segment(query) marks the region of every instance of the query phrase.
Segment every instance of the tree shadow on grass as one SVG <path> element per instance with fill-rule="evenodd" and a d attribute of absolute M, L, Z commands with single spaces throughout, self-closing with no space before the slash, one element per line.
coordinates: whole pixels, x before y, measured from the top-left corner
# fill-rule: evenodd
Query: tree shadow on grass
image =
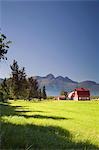
<path fill-rule="evenodd" d="M 8 105 L 11 103 L 7 102 L 5 103 L 0 103 L 0 116 L 6 116 L 17 115 L 21 113 L 16 112 L 15 108 L 16 109 L 17 108 L 21 108 L 21 106 L 14 106 Z"/>
<path fill-rule="evenodd" d="M 33 118 L 44 119 L 48 119 L 61 120 L 65 120 L 66 119 L 67 120 L 71 118 L 67 118 L 55 116 L 51 116 L 39 115 L 28 115 L 22 114 L 24 115 L 18 115 L 26 118 Z"/>
<path fill-rule="evenodd" d="M 38 112 L 39 113 L 40 112 L 41 113 L 46 111 L 33 110 L 28 110 L 30 111 L 24 110 L 16 110 L 16 112 L 20 113 L 33 112 Z"/>
<path fill-rule="evenodd" d="M 21 116 L 27 118 L 31 118 L 46 119 L 51 119 L 58 120 L 62 120 L 66 119 L 67 120 L 71 118 L 67 118 L 56 116 L 52 116 L 38 115 L 40 114 L 36 115 L 28 115 L 24 113 L 29 112 L 35 112 L 39 113 L 40 112 L 45 112 L 43 111 L 35 111 L 21 110 L 16 110 L 16 108 L 22 108 L 22 106 L 12 106 L 7 103 L 2 103 L 1 105 L 0 103 L 1 107 L 1 116 L 12 116 L 16 115 Z"/>
<path fill-rule="evenodd" d="M 17 150 L 24 149 L 28 149 L 28 148 L 32 150 L 36 149 L 43 150 L 41 149 L 51 150 L 55 150 L 60 149 L 58 150 L 73 149 L 78 149 L 85 150 L 83 149 L 95 150 L 95 149 L 97 150 L 99 147 L 92 144 L 88 141 L 84 142 L 77 142 L 77 143 L 73 141 L 71 133 L 67 130 L 65 130 L 59 127 L 53 126 L 38 126 L 33 124 L 33 125 L 26 124 L 24 125 L 19 125 L 8 123 L 6 123 L 2 121 L 1 130 L 1 149 L 12 149 L 14 150 L 19 149 Z"/>
<path fill-rule="evenodd" d="M 92 144 L 88 141 L 82 142 L 76 142 L 74 141 L 71 133 L 67 130 L 57 126 L 45 126 L 30 124 L 13 124 L 9 122 L 6 122 L 2 116 L 16 115 L 16 114 L 20 116 L 22 114 L 17 112 L 16 113 L 15 107 L 11 106 L 8 104 L 2 104 L 3 108 L 1 116 L 0 133 L 0 149 L 9 150 L 7 149 L 16 150 L 36 150 L 40 149 L 39 150 L 45 149 L 46 150 L 64 150 L 68 149 L 83 150 L 87 149 L 88 150 L 98 150 L 99 148 L 98 146 Z M 41 115 L 37 115 L 34 117 L 42 118 L 42 117 Z M 44 117 L 47 119 L 49 119 L 48 116 L 43 116 Z M 49 116 L 49 117 L 53 117 L 53 116 Z M 55 118 L 51 118 L 53 119 Z"/>
<path fill-rule="evenodd" d="M 15 114 L 15 110 L 14 107 L 9 105 L 9 103 L 0 103 L 0 116 L 5 116 L 14 115 Z"/>
<path fill-rule="evenodd" d="M 18 115 L 23 116 L 20 114 L 23 114 L 29 112 L 35 112 L 40 113 L 38 112 L 43 112 L 45 111 L 34 110 L 30 111 L 32 110 L 20 110 L 21 109 L 25 109 L 23 108 L 25 107 L 21 106 L 16 105 L 18 106 L 13 106 L 9 105 L 10 103 L 9 102 L 3 103 L 1 101 L 0 106 L 0 116 L 11 116 L 16 115 L 20 116 Z M 18 108 L 19 110 L 17 110 Z"/>

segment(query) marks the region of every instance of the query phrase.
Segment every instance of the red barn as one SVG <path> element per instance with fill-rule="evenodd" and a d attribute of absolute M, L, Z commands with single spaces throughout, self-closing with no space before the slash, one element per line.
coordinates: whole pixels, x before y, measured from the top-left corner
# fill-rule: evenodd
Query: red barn
<path fill-rule="evenodd" d="M 82 88 L 76 88 L 73 92 L 69 93 L 68 97 L 69 99 L 78 100 L 90 100 L 90 91 L 88 89 Z"/>

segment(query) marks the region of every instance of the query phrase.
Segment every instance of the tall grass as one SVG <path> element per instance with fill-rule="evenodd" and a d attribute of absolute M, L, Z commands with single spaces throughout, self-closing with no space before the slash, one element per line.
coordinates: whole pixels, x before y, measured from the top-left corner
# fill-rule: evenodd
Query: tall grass
<path fill-rule="evenodd" d="M 50 149 L 57 149 L 92 149 L 99 149 L 99 102 L 97 101 L 84 101 L 80 102 L 68 101 L 45 101 L 37 102 L 29 101 L 31 102 L 21 100 L 18 100 L 14 101 L 9 101 L 6 103 L 1 103 L 1 108 L 0 106 L 1 114 L 0 118 L 1 120 L 1 125 L 0 123 L 1 131 L 1 149 L 9 149 L 13 150 L 20 149 L 32 150 L 37 149 L 45 149 L 43 150 Z"/>

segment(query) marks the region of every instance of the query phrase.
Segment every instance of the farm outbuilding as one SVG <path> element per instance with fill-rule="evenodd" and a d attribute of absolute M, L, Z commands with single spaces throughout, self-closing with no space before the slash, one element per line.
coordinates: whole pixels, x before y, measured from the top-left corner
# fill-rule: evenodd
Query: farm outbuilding
<path fill-rule="evenodd" d="M 68 94 L 68 98 L 72 100 L 90 100 L 90 91 L 88 89 L 82 88 L 76 88 L 76 89 Z"/>
<path fill-rule="evenodd" d="M 63 95 L 59 95 L 61 96 L 57 96 L 53 99 L 58 100 L 66 100 L 66 97 Z"/>

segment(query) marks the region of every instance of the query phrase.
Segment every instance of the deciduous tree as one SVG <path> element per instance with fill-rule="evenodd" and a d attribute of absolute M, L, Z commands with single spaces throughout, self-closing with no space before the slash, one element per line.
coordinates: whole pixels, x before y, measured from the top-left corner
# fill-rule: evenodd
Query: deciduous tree
<path fill-rule="evenodd" d="M 7 38 L 5 35 L 0 33 L 0 62 L 2 58 L 3 59 L 7 59 L 7 57 L 5 56 L 7 53 L 9 47 L 9 43 L 10 45 L 11 41 L 9 41 L 6 40 Z"/>
<path fill-rule="evenodd" d="M 66 100 L 68 96 L 68 92 L 66 91 L 61 91 L 60 95 L 64 95 L 65 97 Z"/>

